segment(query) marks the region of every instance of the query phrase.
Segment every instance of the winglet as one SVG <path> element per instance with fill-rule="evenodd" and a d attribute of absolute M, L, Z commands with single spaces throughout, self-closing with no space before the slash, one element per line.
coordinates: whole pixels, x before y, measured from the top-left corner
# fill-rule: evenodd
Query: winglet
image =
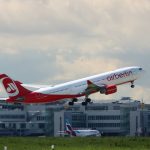
<path fill-rule="evenodd" d="M 87 83 L 88 85 L 93 84 L 90 80 L 87 80 Z"/>
<path fill-rule="evenodd" d="M 98 86 L 91 81 L 89 80 L 87 80 L 88 89 L 92 89 L 90 88 L 94 89 L 98 89 L 100 87 Z"/>

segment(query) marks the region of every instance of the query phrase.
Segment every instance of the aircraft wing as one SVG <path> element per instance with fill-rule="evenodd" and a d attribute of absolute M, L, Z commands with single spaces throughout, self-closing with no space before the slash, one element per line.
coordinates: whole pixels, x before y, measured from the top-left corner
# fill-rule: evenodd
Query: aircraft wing
<path fill-rule="evenodd" d="M 89 80 L 87 82 L 88 87 L 87 85 L 87 88 L 85 90 L 85 95 L 87 96 L 92 93 L 100 91 L 101 94 L 106 94 L 106 95 L 115 93 L 116 91 L 117 93 L 117 86 L 112 84 L 113 85 L 100 84 L 102 85 L 97 85 Z"/>
<path fill-rule="evenodd" d="M 86 89 L 85 90 L 85 95 L 88 95 L 94 92 L 99 91 L 100 91 L 105 88 L 105 85 L 103 85 L 99 86 L 95 84 L 89 80 L 87 80 L 87 85 L 88 85 Z"/>
<path fill-rule="evenodd" d="M 29 88 L 33 88 L 38 89 L 42 88 L 51 87 L 53 85 L 40 85 L 28 84 L 20 84 L 23 86 Z"/>
<path fill-rule="evenodd" d="M 65 134 L 67 132 L 63 131 L 58 131 L 58 134 Z"/>
<path fill-rule="evenodd" d="M 69 134 L 65 131 L 58 131 L 57 134 L 60 135 L 67 135 Z"/>

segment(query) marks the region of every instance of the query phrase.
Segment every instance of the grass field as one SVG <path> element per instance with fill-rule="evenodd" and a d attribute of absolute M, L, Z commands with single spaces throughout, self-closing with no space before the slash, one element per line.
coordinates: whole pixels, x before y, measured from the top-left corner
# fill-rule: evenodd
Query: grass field
<path fill-rule="evenodd" d="M 18 137 L 1 137 L 0 140 L 0 150 L 3 150 L 4 146 L 8 146 L 8 150 L 51 150 L 51 145 L 54 144 L 55 146 L 55 150 L 150 150 L 150 138 L 143 138 L 119 137 L 104 137 L 98 138 L 94 137 L 88 138 L 48 138 L 28 137 Z"/>

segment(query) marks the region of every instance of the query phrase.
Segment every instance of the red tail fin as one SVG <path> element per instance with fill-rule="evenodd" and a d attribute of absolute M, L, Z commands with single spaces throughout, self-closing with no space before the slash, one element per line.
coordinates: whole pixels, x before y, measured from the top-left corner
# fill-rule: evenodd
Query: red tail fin
<path fill-rule="evenodd" d="M 72 128 L 69 122 L 66 122 L 66 132 L 71 135 L 74 136 L 76 136 L 76 134 L 74 130 Z"/>
<path fill-rule="evenodd" d="M 6 75 L 4 74 L 0 74 L 0 80 L 9 97 L 12 98 L 17 98 L 23 96 L 25 96 L 27 94 L 31 92 L 31 91 L 23 87 L 19 81 L 15 81 L 10 78 Z"/>

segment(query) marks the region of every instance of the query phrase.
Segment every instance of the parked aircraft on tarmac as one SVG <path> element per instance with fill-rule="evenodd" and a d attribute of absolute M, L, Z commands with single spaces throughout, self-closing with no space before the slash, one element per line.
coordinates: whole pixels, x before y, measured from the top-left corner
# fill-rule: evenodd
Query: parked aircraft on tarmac
<path fill-rule="evenodd" d="M 88 95 L 95 93 L 95 92 L 99 92 L 102 94 L 108 95 L 117 92 L 117 86 L 123 84 L 127 83 L 131 83 L 131 88 L 134 88 L 134 81 L 143 73 L 143 69 L 140 67 L 127 67 L 125 68 L 117 69 L 117 70 L 104 73 L 84 78 L 68 82 L 65 83 L 52 86 L 38 86 L 26 84 L 24 84 L 18 81 L 14 80 L 10 78 L 5 74 L 0 74 L 0 80 L 9 97 L 10 98 L 6 98 L 6 101 L 12 103 L 45 103 L 58 101 L 66 99 L 69 99 L 69 105 L 73 105 L 78 99 L 76 98 L 84 96 L 85 98 L 83 102 L 82 101 L 82 105 L 87 105 L 91 100 Z M 39 89 L 33 91 L 29 90 L 29 87 L 35 87 Z"/>
<path fill-rule="evenodd" d="M 92 136 L 101 136 L 100 132 L 97 130 L 88 129 L 78 130 L 74 130 L 68 121 L 67 123 L 66 121 L 66 130 L 64 131 L 59 131 L 59 134 L 65 134 L 63 135 L 67 134 L 71 136 L 79 136 L 83 137 Z"/>

